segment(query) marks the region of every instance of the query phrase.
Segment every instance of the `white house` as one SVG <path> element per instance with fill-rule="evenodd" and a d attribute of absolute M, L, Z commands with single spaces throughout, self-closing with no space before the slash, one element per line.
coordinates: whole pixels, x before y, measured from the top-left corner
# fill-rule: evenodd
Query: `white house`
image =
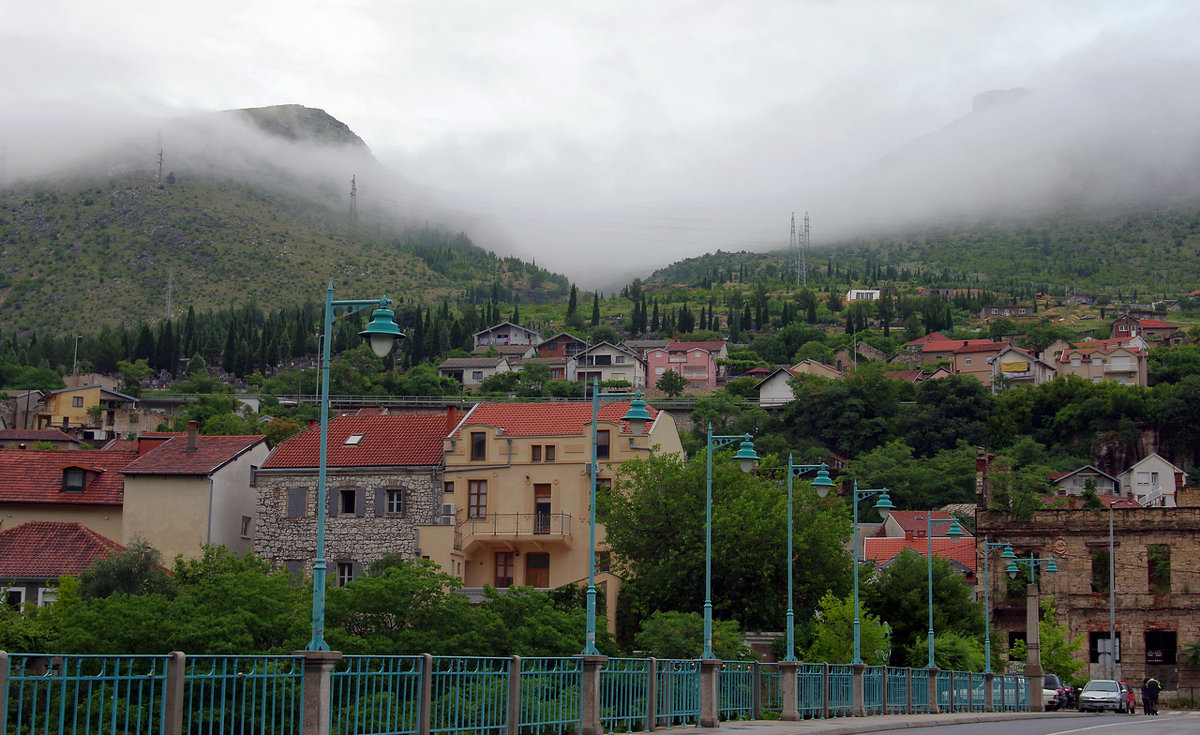
<path fill-rule="evenodd" d="M 1118 476 L 1123 494 L 1127 495 L 1144 506 L 1163 507 L 1176 507 L 1176 490 L 1186 485 L 1187 479 L 1186 473 L 1156 453 L 1151 454 L 1133 465 Z"/>
<path fill-rule="evenodd" d="M 845 302 L 879 300 L 882 292 L 878 289 L 850 289 L 846 294 L 844 300 Z"/>
<path fill-rule="evenodd" d="M 538 345 L 542 340 L 541 335 L 534 331 L 509 322 L 505 322 L 473 334 L 475 347 L 487 345 Z"/>
<path fill-rule="evenodd" d="M 646 387 L 647 373 L 646 364 L 633 350 L 606 342 L 601 342 L 569 358 L 567 362 L 567 380 L 576 380 L 590 384 L 594 378 L 600 381 L 621 380 L 629 382 L 634 389 Z"/>

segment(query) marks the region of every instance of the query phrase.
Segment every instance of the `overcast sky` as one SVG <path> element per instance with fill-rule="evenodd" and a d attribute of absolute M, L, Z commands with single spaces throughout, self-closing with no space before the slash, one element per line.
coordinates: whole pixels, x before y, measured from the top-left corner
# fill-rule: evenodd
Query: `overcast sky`
<path fill-rule="evenodd" d="M 811 210 L 815 244 L 846 223 L 846 209 L 822 211 L 818 192 L 910 142 L 967 115 L 977 92 L 1018 87 L 1052 88 L 1093 70 L 1148 63 L 1200 60 L 1200 3 L 1193 0 L 871 0 L 675 1 L 379 0 L 203 0 L 95 2 L 91 0 L 0 0 L 0 122 L 70 110 L 96 116 L 114 112 L 159 116 L 290 103 L 325 109 L 361 136 L 379 159 L 431 193 L 449 211 L 493 220 L 508 238 L 478 242 L 491 249 L 516 252 L 588 285 L 715 249 L 786 247 L 790 213 Z"/>

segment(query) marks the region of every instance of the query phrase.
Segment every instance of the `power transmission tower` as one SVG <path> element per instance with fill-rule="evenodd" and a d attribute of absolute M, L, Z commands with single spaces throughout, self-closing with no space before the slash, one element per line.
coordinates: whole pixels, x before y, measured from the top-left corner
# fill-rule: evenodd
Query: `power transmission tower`
<path fill-rule="evenodd" d="M 355 234 L 357 227 L 356 176 L 352 175 L 350 194 L 349 228 L 351 236 Z"/>
<path fill-rule="evenodd" d="M 791 213 L 791 220 L 790 237 L 789 242 L 787 268 L 795 273 L 796 285 L 800 284 L 800 276 L 798 268 L 799 264 L 797 246 L 797 235 L 795 217 L 794 212 Z"/>
<path fill-rule="evenodd" d="M 805 211 L 803 229 L 803 241 L 800 250 L 800 271 L 802 275 L 802 282 L 803 286 L 807 287 L 807 273 L 808 263 L 811 257 L 810 222 L 808 212 Z"/>
<path fill-rule="evenodd" d="M 158 161 L 157 182 L 161 183 L 162 179 L 162 173 L 164 157 L 163 155 L 162 140 L 161 132 L 158 133 L 158 154 L 157 159 Z"/>

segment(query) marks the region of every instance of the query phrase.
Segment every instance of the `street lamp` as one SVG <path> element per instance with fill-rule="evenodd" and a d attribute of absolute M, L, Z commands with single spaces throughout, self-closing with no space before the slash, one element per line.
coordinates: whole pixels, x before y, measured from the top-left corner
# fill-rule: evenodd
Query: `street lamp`
<path fill-rule="evenodd" d="M 1013 579 L 1020 573 L 1019 565 L 1027 566 L 1029 574 L 1029 582 L 1027 586 L 1027 652 L 1025 672 L 1030 694 L 1030 707 L 1032 711 L 1039 712 L 1044 710 L 1044 703 L 1041 696 L 1034 695 L 1041 690 L 1043 672 L 1041 664 L 1038 595 L 1039 591 L 1035 573 L 1039 566 L 1043 566 L 1046 574 L 1051 577 L 1059 570 L 1053 557 L 1038 557 L 1031 551 L 1028 558 L 1017 557 L 1009 544 L 1000 557 L 1008 561 L 1005 572 Z"/>
<path fill-rule="evenodd" d="M 596 590 L 595 586 L 596 548 L 596 517 L 598 458 L 598 417 L 601 398 L 613 400 L 633 397 L 629 409 L 622 420 L 627 422 L 635 435 L 640 435 L 651 418 L 642 398 L 644 394 L 640 391 L 632 393 L 609 392 L 603 393 L 599 392 L 598 379 L 593 376 L 592 395 L 592 423 L 593 429 L 591 462 L 590 467 L 590 509 L 589 564 L 586 611 L 586 629 L 585 646 L 580 655 L 600 655 L 595 645 L 596 629 Z"/>
<path fill-rule="evenodd" d="M 928 626 L 927 638 L 928 652 L 927 668 L 935 668 L 935 643 L 932 583 L 933 577 L 932 566 L 933 550 L 932 546 L 933 530 L 932 511 L 925 512 L 927 544 L 927 584 Z M 950 523 L 950 528 L 947 532 L 955 544 L 964 533 L 957 520 L 952 518 L 948 521 L 939 519 L 938 524 Z"/>
<path fill-rule="evenodd" d="M 332 280 L 326 290 L 321 367 L 321 395 L 317 511 L 317 530 L 316 549 L 313 570 L 313 598 L 312 633 L 307 649 L 314 651 L 330 650 L 324 639 L 325 617 L 324 613 L 326 579 L 325 534 L 328 427 L 330 402 L 329 383 L 332 332 L 335 309 L 344 309 L 339 316 L 346 316 L 374 307 L 370 324 L 358 335 L 368 340 L 374 353 L 381 358 L 389 352 L 396 340 L 405 337 L 394 320 L 394 313 L 386 307 L 392 303 L 386 296 L 375 300 L 334 300 Z"/>
<path fill-rule="evenodd" d="M 751 434 L 727 436 L 713 436 L 711 422 L 707 425 L 706 450 L 706 550 L 704 624 L 704 638 L 702 659 L 715 659 L 712 647 L 711 559 L 712 555 L 711 529 L 712 525 L 712 458 L 713 450 L 737 441 L 742 442 L 734 456 L 743 472 L 750 472 L 759 458 L 754 448 Z"/>
<path fill-rule="evenodd" d="M 1005 542 L 990 542 L 985 535 L 983 540 L 984 560 L 984 581 L 985 603 L 985 668 L 983 673 L 988 674 L 992 673 L 990 653 L 990 607 L 989 596 L 990 578 L 988 569 L 990 553 L 994 550 L 1009 547 Z"/>
<path fill-rule="evenodd" d="M 861 654 L 859 596 L 858 510 L 859 501 L 876 494 L 880 495 L 873 507 L 877 510 L 885 523 L 894 507 L 890 500 L 888 488 L 859 490 L 856 479 L 853 486 L 853 497 L 852 501 L 853 515 L 853 564 L 854 600 L 853 643 L 853 655 L 852 664 L 862 664 Z M 819 497 L 825 497 L 828 492 L 828 487 L 819 487 L 817 488 Z"/>
<path fill-rule="evenodd" d="M 72 375 L 77 375 L 77 361 L 78 343 L 82 336 L 83 335 L 76 335 L 74 338 L 73 361 L 72 370 Z M 174 367 L 172 365 L 172 370 Z"/>
<path fill-rule="evenodd" d="M 811 483 L 823 497 L 834 484 L 828 473 L 826 464 L 813 465 L 792 463 L 792 454 L 788 456 L 787 508 L 787 585 L 786 638 L 786 652 L 785 661 L 796 661 L 794 649 L 793 579 L 793 476 L 813 470 L 818 470 L 817 475 Z"/>

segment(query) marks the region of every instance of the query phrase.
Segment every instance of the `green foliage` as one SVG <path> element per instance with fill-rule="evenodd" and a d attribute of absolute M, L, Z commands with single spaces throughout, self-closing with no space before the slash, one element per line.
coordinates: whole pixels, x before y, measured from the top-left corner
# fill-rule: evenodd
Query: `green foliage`
<path fill-rule="evenodd" d="M 979 672 L 983 670 L 985 662 L 984 647 L 981 639 L 954 631 L 935 632 L 934 645 L 934 661 L 938 669 L 946 670 Z M 909 662 L 911 666 L 925 666 L 928 662 L 928 645 L 927 636 L 923 639 L 917 640 L 905 648 L 905 656 Z"/>
<path fill-rule="evenodd" d="M 687 388 L 687 381 L 675 370 L 669 369 L 663 373 L 655 384 L 656 389 L 673 398 L 681 396 Z"/>
<path fill-rule="evenodd" d="M 901 439 L 895 439 L 858 457 L 848 472 L 849 477 L 857 480 L 864 487 L 889 489 L 892 502 L 900 509 L 927 509 L 951 503 L 969 503 L 975 500 L 976 456 L 975 449 L 965 444 L 952 449 L 943 450 L 928 458 L 918 457 L 910 446 Z"/>
<path fill-rule="evenodd" d="M 853 633 L 854 605 L 852 596 L 839 597 L 827 592 L 819 601 L 819 619 L 812 642 L 805 651 L 802 660 L 835 663 L 850 663 L 853 658 Z M 864 663 L 874 666 L 887 664 L 893 642 L 888 625 L 882 622 L 879 616 L 869 613 L 860 602 L 858 614 L 860 622 L 860 654 Z"/>
<path fill-rule="evenodd" d="M 668 659 L 695 659 L 700 657 L 703 651 L 703 616 L 698 612 L 656 611 L 642 621 L 641 629 L 634 637 L 635 648 L 645 656 Z M 714 620 L 712 627 L 712 646 L 715 657 L 722 660 L 749 660 L 755 657 L 752 651 L 743 644 L 743 635 L 736 620 Z"/>
<path fill-rule="evenodd" d="M 81 573 L 78 590 L 79 597 L 84 600 L 108 597 L 114 595 L 139 595 L 160 594 L 169 596 L 174 594 L 174 580 L 165 571 L 160 553 L 143 539 L 136 539 L 123 550 L 97 559 L 90 568 Z"/>

